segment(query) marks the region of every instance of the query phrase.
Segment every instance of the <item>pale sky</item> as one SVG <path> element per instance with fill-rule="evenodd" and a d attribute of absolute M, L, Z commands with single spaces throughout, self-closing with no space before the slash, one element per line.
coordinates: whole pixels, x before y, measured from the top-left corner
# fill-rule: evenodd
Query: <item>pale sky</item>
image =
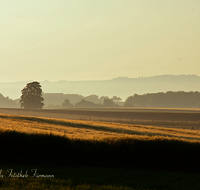
<path fill-rule="evenodd" d="M 44 80 L 54 81 L 63 80 L 75 81 L 80 80 L 100 80 L 116 78 L 120 76 L 134 78 L 142 76 L 150 76 L 168 74 L 191 74 L 200 75 L 200 0 L 0 0 L 0 82 L 5 82 L 31 80 L 43 81 Z"/>

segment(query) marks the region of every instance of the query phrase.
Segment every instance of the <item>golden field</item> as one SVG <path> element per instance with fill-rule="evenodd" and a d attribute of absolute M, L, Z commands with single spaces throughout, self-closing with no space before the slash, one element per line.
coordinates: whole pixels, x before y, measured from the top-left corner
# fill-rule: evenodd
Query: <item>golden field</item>
<path fill-rule="evenodd" d="M 142 125 L 162 127 L 167 128 L 190 129 L 200 130 L 200 113 L 199 109 L 181 109 L 151 108 L 106 108 L 102 109 L 98 108 L 93 108 L 59 109 L 40 109 L 34 110 L 11 108 L 0 108 L 0 114 L 19 115 L 23 116 L 40 117 L 58 119 L 76 120 L 110 122 L 137 125 Z"/>
<path fill-rule="evenodd" d="M 21 132 L 29 133 L 48 134 L 53 134 L 61 136 L 65 136 L 71 139 L 81 139 L 96 140 L 100 141 L 106 139 L 111 139 L 132 138 L 144 140 L 166 139 L 171 140 L 169 139 L 178 140 L 192 142 L 200 142 L 200 131 L 193 130 L 187 129 L 180 129 L 159 127 L 142 125 L 126 124 L 117 123 L 111 122 L 89 121 L 76 120 L 62 119 L 57 119 L 37 117 L 24 116 L 4 114 L 0 114 L 0 130 L 13 130 Z"/>

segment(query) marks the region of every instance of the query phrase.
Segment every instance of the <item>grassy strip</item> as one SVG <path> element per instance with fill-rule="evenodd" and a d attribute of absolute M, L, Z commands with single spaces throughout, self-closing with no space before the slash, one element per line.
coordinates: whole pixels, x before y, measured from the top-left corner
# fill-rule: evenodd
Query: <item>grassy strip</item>
<path fill-rule="evenodd" d="M 7 176 L 6 171 L 9 167 L 13 169 L 13 173 L 21 172 L 25 173 L 26 169 L 30 175 L 30 176 L 26 178 L 0 178 L 0 189 L 62 189 L 77 189 L 86 190 L 90 189 L 121 190 L 137 190 L 141 189 L 146 190 L 167 189 L 172 190 L 179 189 L 183 190 L 194 189 L 192 190 L 199 189 L 200 183 L 199 174 L 180 172 L 175 172 L 155 170 L 136 169 L 124 168 L 113 168 L 91 167 L 78 167 L 74 166 L 66 167 L 55 167 L 47 165 L 46 166 L 34 165 L 1 165 L 0 168 L 3 168 L 2 173 Z M 53 174 L 55 178 L 31 178 L 32 174 L 30 169 L 37 168 L 38 174 Z"/>
<path fill-rule="evenodd" d="M 200 158 L 200 143 L 194 143 L 175 140 L 159 139 L 153 139 L 149 140 L 128 138 L 114 140 L 112 139 L 106 139 L 103 141 L 90 140 L 70 139 L 65 137 L 43 134 L 31 134 L 21 133 L 14 131 L 0 131 L 0 163 L 25 164 L 38 164 L 69 165 L 92 166 L 134 167 L 145 168 L 167 168 L 188 171 L 198 171 L 200 168 L 199 162 Z"/>

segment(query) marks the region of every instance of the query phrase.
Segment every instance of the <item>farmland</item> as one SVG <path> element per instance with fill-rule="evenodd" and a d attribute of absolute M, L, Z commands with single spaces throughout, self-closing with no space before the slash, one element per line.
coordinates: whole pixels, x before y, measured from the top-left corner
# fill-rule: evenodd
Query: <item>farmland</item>
<path fill-rule="evenodd" d="M 9 114 L 31 116 L 51 118 L 66 119 L 76 120 L 95 121 L 117 122 L 118 123 L 149 125 L 156 126 L 172 128 L 193 129 L 200 130 L 200 109 L 163 109 L 159 108 L 155 109 L 133 108 L 102 108 L 104 109 L 98 108 L 80 108 L 72 109 L 74 108 L 68 109 L 53 109 L 31 110 L 3 108 L 0 108 L 0 113 Z"/>
<path fill-rule="evenodd" d="M 199 162 L 200 157 L 199 153 L 200 145 L 200 131 L 197 130 L 199 121 L 190 120 L 199 114 L 198 110 L 162 110 L 158 113 L 162 113 L 164 118 L 168 113 L 177 115 L 176 120 L 170 120 L 170 115 L 167 116 L 169 120 L 156 120 L 156 115 L 159 110 L 92 110 L 42 110 L 0 109 L 0 133 L 1 153 L 0 161 L 2 172 L 6 176 L 6 169 L 11 168 L 18 172 L 38 168 L 39 173 L 54 174 L 56 178 L 50 179 L 28 179 L 4 178 L 0 179 L 1 188 L 13 185 L 18 189 L 23 186 L 23 189 L 64 189 L 174 189 L 198 189 L 199 183 L 199 171 L 200 167 Z M 154 120 L 139 119 L 143 113 L 154 113 Z M 123 113 L 135 116 L 135 118 L 123 118 Z M 185 116 L 183 120 L 178 119 Z M 169 125 L 173 123 L 175 127 Z M 195 123 L 195 128 L 191 129 Z M 32 186 L 28 185 L 31 181 Z M 113 113 L 110 116 L 108 112 Z"/>
<path fill-rule="evenodd" d="M 15 130 L 19 132 L 26 133 L 33 133 L 52 134 L 61 136 L 65 135 L 69 138 L 92 140 L 102 140 L 106 138 L 113 138 L 117 139 L 124 138 L 131 138 L 131 137 L 143 139 L 149 139 L 153 138 L 164 139 L 175 139 L 187 141 L 200 141 L 200 131 L 197 131 L 185 129 L 164 128 L 152 126 L 148 126 L 128 124 L 114 123 L 110 122 L 90 121 L 75 120 L 61 119 L 54 119 L 48 118 L 24 116 L 9 115 L 0 115 L 0 128 L 6 130 Z"/>

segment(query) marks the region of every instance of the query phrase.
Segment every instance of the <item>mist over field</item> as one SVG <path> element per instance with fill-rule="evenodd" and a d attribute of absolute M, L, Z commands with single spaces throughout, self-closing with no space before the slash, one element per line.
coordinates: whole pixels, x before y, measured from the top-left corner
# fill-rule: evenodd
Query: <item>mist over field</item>
<path fill-rule="evenodd" d="M 94 94 L 100 96 L 107 96 L 109 97 L 118 96 L 124 101 L 129 96 L 131 96 L 136 93 L 136 94 L 155 93 L 159 92 L 176 91 L 200 91 L 200 77 L 195 75 L 159 75 L 161 76 L 146 77 L 134 78 L 124 77 L 120 77 L 108 80 L 99 80 L 77 81 L 65 81 L 67 80 L 51 82 L 47 80 L 43 81 L 40 81 L 41 86 L 44 93 L 55 93 L 74 94 L 78 94 L 84 96 L 88 96 Z M 0 82 L 0 93 L 3 95 L 13 99 L 18 99 L 21 95 L 21 91 L 26 85 L 29 81 L 13 82 Z"/>

